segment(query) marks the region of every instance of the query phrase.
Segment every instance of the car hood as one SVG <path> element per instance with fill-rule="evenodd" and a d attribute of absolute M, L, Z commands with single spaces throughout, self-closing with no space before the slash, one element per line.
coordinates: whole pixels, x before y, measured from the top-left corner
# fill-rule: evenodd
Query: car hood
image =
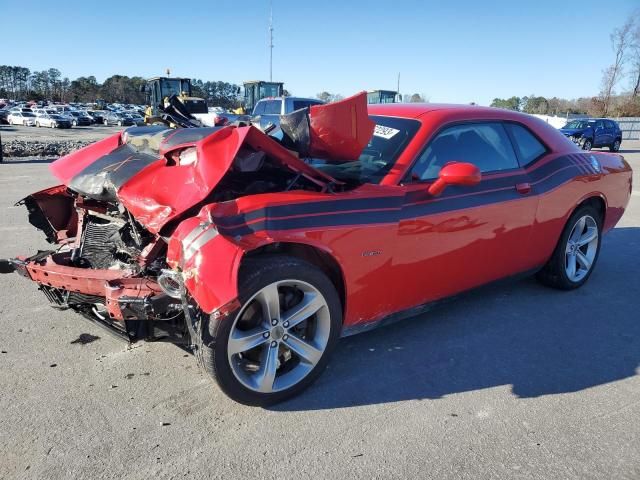
<path fill-rule="evenodd" d="M 297 154 L 253 126 L 229 126 L 222 127 L 169 129 L 163 126 L 129 128 L 124 132 L 95 143 L 61 158 L 50 165 L 51 172 L 72 190 L 86 197 L 101 201 L 118 201 L 149 231 L 157 233 L 169 222 L 202 204 L 233 164 L 241 148 L 263 152 L 275 163 L 307 178 L 324 189 L 330 183 L 340 183 L 327 174 L 312 167 L 300 159 Z M 372 136 L 375 124 L 368 117 L 365 92 L 327 106 L 312 106 L 305 119 L 298 116 L 289 131 L 295 133 L 302 130 L 304 135 L 295 135 L 297 144 L 303 145 L 308 156 L 336 161 L 356 160 Z M 179 153 L 187 148 L 195 148 L 197 161 L 184 165 L 175 164 Z M 295 151 L 302 153 L 304 149 L 300 148 Z M 296 145 L 288 145 L 292 150 Z"/>
<path fill-rule="evenodd" d="M 118 201 L 144 226 L 153 233 L 158 233 L 162 227 L 204 201 L 231 167 L 238 151 L 245 147 L 264 152 L 283 166 L 308 178 L 321 187 L 336 181 L 330 176 L 311 167 L 273 139 L 254 127 L 237 127 L 233 126 L 206 128 L 170 129 L 161 126 L 151 127 L 133 127 L 58 159 L 50 165 L 51 172 L 73 191 L 91 199 L 101 201 Z M 187 165 L 175 165 L 175 158 L 182 150 L 194 147 L 197 153 L 197 162 Z"/>

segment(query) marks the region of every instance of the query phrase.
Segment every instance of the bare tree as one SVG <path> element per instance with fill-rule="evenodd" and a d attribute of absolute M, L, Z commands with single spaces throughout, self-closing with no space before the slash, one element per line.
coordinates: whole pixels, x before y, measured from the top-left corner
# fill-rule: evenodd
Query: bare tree
<path fill-rule="evenodd" d="M 615 57 L 614 63 L 607 68 L 603 73 L 600 97 L 602 103 L 603 115 L 606 116 L 609 111 L 614 90 L 623 73 L 623 68 L 627 51 L 632 43 L 632 38 L 634 30 L 635 19 L 632 15 L 622 27 L 614 30 L 610 37 Z"/>
<path fill-rule="evenodd" d="M 634 99 L 640 95 L 640 20 L 638 20 L 632 35 L 631 51 L 630 55 L 631 71 L 631 78 L 632 82 L 631 85 L 632 89 L 631 97 Z M 640 18 L 640 9 L 635 14 L 636 19 Z"/>

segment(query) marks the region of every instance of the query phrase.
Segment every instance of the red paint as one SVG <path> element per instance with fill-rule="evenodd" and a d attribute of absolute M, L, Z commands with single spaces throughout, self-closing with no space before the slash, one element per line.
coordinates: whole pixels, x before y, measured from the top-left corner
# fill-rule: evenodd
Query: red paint
<path fill-rule="evenodd" d="M 439 173 L 439 177 L 436 181 L 432 183 L 428 190 L 429 194 L 433 196 L 437 196 L 441 194 L 447 186 L 453 185 L 472 186 L 480 183 L 481 177 L 481 173 L 477 166 L 469 163 L 458 162 L 454 162 L 449 164 L 444 165 Z"/>
<path fill-rule="evenodd" d="M 310 110 L 310 135 L 311 139 L 310 156 L 320 158 L 329 158 L 335 161 L 343 160 L 348 161 L 357 160 L 360 154 L 369 141 L 373 133 L 375 125 L 367 116 L 367 94 L 363 91 L 353 96 L 334 103 L 322 105 L 311 105 Z"/>
<path fill-rule="evenodd" d="M 248 196 L 217 204 L 204 205 L 198 216 L 184 219 L 170 235 L 167 258 L 170 267 L 184 269 L 188 291 L 207 313 L 232 305 L 237 296 L 238 271 L 246 253 L 269 244 L 302 244 L 320 251 L 336 260 L 345 286 L 344 326 L 359 325 L 508 276 L 542 266 L 549 259 L 566 221 L 579 203 L 591 197 L 601 198 L 606 205 L 604 231 L 611 229 L 622 215 L 631 195 L 631 169 L 620 155 L 595 152 L 584 153 L 552 127 L 533 117 L 504 110 L 467 106 L 394 104 L 369 106 L 370 114 L 414 118 L 420 122 L 420 130 L 379 185 L 368 184 L 343 193 L 293 191 Z M 160 159 L 124 185 L 118 195 L 133 215 L 153 233 L 205 198 L 227 169 L 236 152 L 244 143 L 263 150 L 317 182 L 329 180 L 258 131 L 250 128 L 225 128 L 195 144 L 200 159 L 195 167 L 169 167 Z M 440 129 L 459 121 L 498 120 L 522 123 L 547 144 L 548 153 L 530 165 L 507 172 L 480 175 L 473 166 L 458 163 L 446 167 L 437 183 L 402 183 L 415 158 Z M 90 155 L 103 154 L 115 145 L 113 137 L 53 164 L 52 170 L 65 180 L 80 170 L 72 159 L 86 166 Z M 104 277 L 117 274 L 91 270 L 74 269 L 73 275 L 85 277 L 69 284 L 68 271 L 54 271 L 62 283 L 86 293 L 104 291 Z M 182 242 L 199 224 L 211 222 L 220 232 L 187 261 L 182 258 Z M 310 212 L 290 213 L 278 208 L 285 206 L 296 207 L 319 203 Z M 32 265 L 29 271 L 36 283 L 46 282 L 39 269 Z M 593 156 L 603 167 L 599 174 L 589 165 Z M 495 202 L 483 202 L 487 198 L 497 198 Z M 317 221 L 325 225 L 308 226 Z"/>

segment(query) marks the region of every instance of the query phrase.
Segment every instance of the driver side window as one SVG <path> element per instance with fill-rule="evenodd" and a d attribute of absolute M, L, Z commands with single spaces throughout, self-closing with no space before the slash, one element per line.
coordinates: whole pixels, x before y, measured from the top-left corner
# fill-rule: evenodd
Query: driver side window
<path fill-rule="evenodd" d="M 411 172 L 411 181 L 425 181 L 437 178 L 440 170 L 446 163 L 454 161 L 471 163 L 477 166 L 483 173 L 518 168 L 519 165 L 511 143 L 503 125 L 497 122 L 488 122 L 486 123 L 463 124 L 447 128 L 438 134 L 427 146 L 418 159 Z"/>

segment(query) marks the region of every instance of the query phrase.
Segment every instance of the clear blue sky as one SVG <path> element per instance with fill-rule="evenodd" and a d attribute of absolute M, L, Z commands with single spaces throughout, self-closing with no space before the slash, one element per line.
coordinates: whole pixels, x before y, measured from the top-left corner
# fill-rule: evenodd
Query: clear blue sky
<path fill-rule="evenodd" d="M 638 5 L 638 0 L 425 1 L 327 0 L 315 2 L 300 0 L 274 0 L 274 80 L 285 81 L 285 88 L 297 96 L 314 96 L 322 90 L 348 95 L 364 89 L 384 88 L 395 89 L 397 73 L 401 72 L 402 93 L 424 93 L 431 102 L 476 102 L 487 105 L 495 97 L 532 94 L 572 98 L 597 94 L 603 69 L 612 61 L 609 35 Z M 23 65 L 34 71 L 56 66 L 68 78 L 93 74 L 100 81 L 113 74 L 149 76 L 160 75 L 170 66 L 173 75 L 238 83 L 250 79 L 268 79 L 268 0 L 108 1 L 59 1 L 0 0 L 3 39 L 0 45 L 0 64 Z"/>

